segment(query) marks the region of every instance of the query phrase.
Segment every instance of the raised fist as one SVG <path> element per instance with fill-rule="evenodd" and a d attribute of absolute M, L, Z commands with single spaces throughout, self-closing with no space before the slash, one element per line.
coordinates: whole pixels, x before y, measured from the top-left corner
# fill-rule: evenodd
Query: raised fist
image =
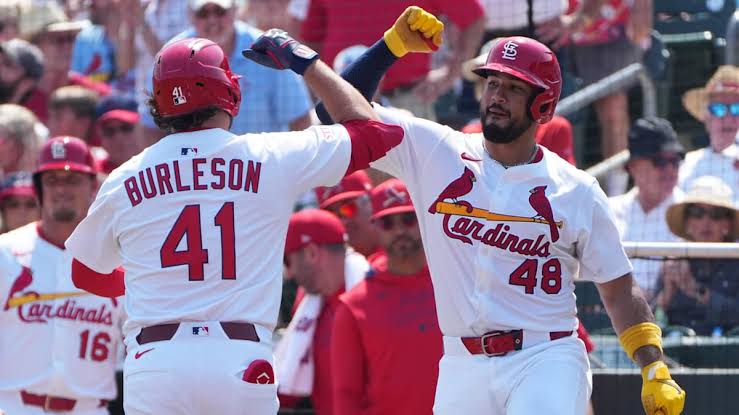
<path fill-rule="evenodd" d="M 384 40 L 391 52 L 397 57 L 401 57 L 410 52 L 425 53 L 430 53 L 436 51 L 442 43 L 442 33 L 445 25 L 432 14 L 416 6 L 410 6 L 399 16 L 394 25 L 384 33 Z"/>
<path fill-rule="evenodd" d="M 269 67 L 281 70 L 286 69 L 290 69 L 299 74 L 302 75 L 309 66 L 319 58 L 318 53 L 289 36 L 285 31 L 278 29 L 270 29 L 259 37 L 250 48 L 242 51 L 243 56 L 260 64 Z"/>

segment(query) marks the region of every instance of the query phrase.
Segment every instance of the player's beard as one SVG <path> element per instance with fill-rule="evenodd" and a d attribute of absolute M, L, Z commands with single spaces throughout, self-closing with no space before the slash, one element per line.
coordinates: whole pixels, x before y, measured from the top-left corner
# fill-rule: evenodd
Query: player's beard
<path fill-rule="evenodd" d="M 57 208 L 52 211 L 52 216 L 55 221 L 60 222 L 72 222 L 76 220 L 78 215 L 77 216 L 77 211 L 72 208 L 63 207 L 61 208 Z"/>
<path fill-rule="evenodd" d="M 523 121 L 519 122 L 512 121 L 507 127 L 501 127 L 495 124 L 494 121 L 487 122 L 487 118 L 489 114 L 489 107 L 480 111 L 480 120 L 481 122 L 483 135 L 486 140 L 496 144 L 506 144 L 514 141 L 530 128 L 534 121 L 527 116 Z M 500 106 L 495 109 L 503 110 Z"/>

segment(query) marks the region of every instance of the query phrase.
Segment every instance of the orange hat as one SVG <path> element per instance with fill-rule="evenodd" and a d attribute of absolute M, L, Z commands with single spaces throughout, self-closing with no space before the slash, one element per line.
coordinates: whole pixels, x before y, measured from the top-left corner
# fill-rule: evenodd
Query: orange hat
<path fill-rule="evenodd" d="M 388 215 L 407 212 L 413 212 L 414 208 L 408 191 L 405 184 L 400 179 L 390 179 L 375 187 L 370 193 L 371 202 L 373 211 L 372 219 L 376 219 Z"/>
<path fill-rule="evenodd" d="M 365 171 L 359 170 L 343 178 L 337 185 L 330 187 L 319 187 L 315 189 L 316 196 L 321 210 L 329 206 L 340 201 L 355 198 L 367 193 L 372 187 L 371 180 Z"/>
<path fill-rule="evenodd" d="M 345 229 L 340 220 L 334 215 L 327 211 L 315 209 L 306 209 L 293 214 L 290 218 L 288 228 L 284 255 L 297 251 L 310 243 L 323 244 L 340 244 L 346 241 Z"/>

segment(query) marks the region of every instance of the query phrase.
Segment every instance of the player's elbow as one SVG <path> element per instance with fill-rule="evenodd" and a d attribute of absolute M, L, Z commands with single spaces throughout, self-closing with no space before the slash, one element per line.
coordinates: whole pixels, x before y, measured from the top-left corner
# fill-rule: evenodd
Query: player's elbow
<path fill-rule="evenodd" d="M 351 144 L 351 152 L 350 161 L 345 176 L 356 171 L 368 168 L 371 162 L 378 160 L 386 155 L 388 151 L 400 144 L 404 136 L 404 132 L 401 127 L 372 120 L 353 120 L 342 123 L 349 133 Z"/>

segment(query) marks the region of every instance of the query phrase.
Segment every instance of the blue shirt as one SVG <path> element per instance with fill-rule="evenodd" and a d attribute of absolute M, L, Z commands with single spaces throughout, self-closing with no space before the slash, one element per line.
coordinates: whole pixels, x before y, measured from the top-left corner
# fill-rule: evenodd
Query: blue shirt
<path fill-rule="evenodd" d="M 71 65 L 71 71 L 80 73 L 94 80 L 107 83 L 120 91 L 127 92 L 133 90 L 134 85 L 133 70 L 123 76 L 117 73 L 115 59 L 116 47 L 106 34 L 103 25 L 93 25 L 85 28 L 77 34 L 72 52 Z"/>
<path fill-rule="evenodd" d="M 230 131 L 236 134 L 289 131 L 289 123 L 307 113 L 313 106 L 305 85 L 300 76 L 289 70 L 277 70 L 260 65 L 243 57 L 241 51 L 250 47 L 263 32 L 240 21 L 235 21 L 236 40 L 233 53 L 228 57 L 232 72 L 242 76 L 239 82 L 241 88 L 242 98 L 239 115 L 234 120 Z M 185 38 L 197 36 L 195 30 L 191 28 L 171 39 L 168 43 Z M 153 120 L 147 110 L 142 110 L 142 124 L 154 128 Z M 147 84 L 151 85 L 150 78 Z"/>

